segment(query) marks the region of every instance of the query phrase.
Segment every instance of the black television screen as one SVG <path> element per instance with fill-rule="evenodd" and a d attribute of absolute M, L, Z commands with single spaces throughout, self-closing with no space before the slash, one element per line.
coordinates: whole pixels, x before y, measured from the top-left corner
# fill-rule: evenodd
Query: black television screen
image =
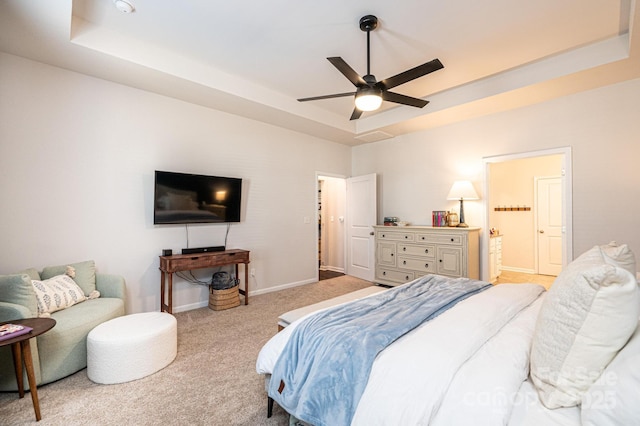
<path fill-rule="evenodd" d="M 154 200 L 154 224 L 220 223 L 229 222 L 240 222 L 242 179 L 234 178 L 180 173 L 163 171 L 155 171 Z"/>

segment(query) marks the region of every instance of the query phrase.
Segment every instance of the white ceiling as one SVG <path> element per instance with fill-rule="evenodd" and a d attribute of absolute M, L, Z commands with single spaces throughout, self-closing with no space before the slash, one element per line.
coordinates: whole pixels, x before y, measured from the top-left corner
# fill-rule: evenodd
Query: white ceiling
<path fill-rule="evenodd" d="M 216 2 L 201 0 L 130 0 L 136 11 L 127 15 L 117 10 L 111 0 L 3 0 L 0 4 L 0 50 L 50 64 L 351 145 L 373 141 L 541 101 L 630 79 L 640 77 L 640 32 L 632 29 L 640 16 L 633 0 L 539 0 L 534 2 L 519 0 L 461 0 L 454 2 L 429 0 L 307 1 L 259 0 Z M 360 74 L 366 74 L 366 34 L 358 28 L 359 18 L 370 13 L 379 17 L 380 25 L 371 35 L 371 72 L 380 80 L 439 57 L 445 68 L 393 89 L 397 92 L 431 101 L 424 109 L 385 103 L 379 111 L 364 114 L 360 120 L 350 121 L 353 98 L 341 98 L 300 103 L 297 98 L 353 91 L 354 86 L 325 59 L 331 56 L 340 56 Z"/>

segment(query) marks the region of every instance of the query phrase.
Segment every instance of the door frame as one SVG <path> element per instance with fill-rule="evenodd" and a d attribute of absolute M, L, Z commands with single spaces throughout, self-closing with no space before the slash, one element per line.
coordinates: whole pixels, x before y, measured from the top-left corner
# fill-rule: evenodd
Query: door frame
<path fill-rule="evenodd" d="M 484 217 L 483 221 L 484 227 L 481 239 L 482 242 L 480 251 L 481 257 L 482 273 L 481 275 L 483 280 L 489 280 L 489 234 L 487 230 L 489 229 L 489 220 L 491 204 L 490 195 L 490 165 L 494 163 L 500 163 L 519 159 L 557 155 L 562 155 L 561 176 L 563 178 L 562 189 L 563 233 L 563 237 L 562 264 L 564 269 L 573 258 L 573 237 L 572 214 L 572 154 L 571 147 L 561 147 L 543 150 L 493 156 L 483 157 L 484 171 L 484 180 L 483 191 L 485 198 L 485 207 L 483 211 Z"/>

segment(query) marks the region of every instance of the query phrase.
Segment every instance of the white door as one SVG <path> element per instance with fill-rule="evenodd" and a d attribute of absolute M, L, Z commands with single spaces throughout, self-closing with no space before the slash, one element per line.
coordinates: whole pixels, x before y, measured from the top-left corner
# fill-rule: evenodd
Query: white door
<path fill-rule="evenodd" d="M 558 276 L 562 269 L 562 257 L 563 247 L 562 240 L 563 236 L 562 229 L 562 179 L 558 177 L 550 178 L 538 178 L 536 181 L 536 196 L 537 232 L 538 262 L 538 274 Z"/>
<path fill-rule="evenodd" d="M 374 226 L 377 220 L 377 204 L 376 173 L 363 176 L 355 177 L 347 179 L 347 274 L 359 278 L 370 281 L 374 281 L 375 265 Z"/>

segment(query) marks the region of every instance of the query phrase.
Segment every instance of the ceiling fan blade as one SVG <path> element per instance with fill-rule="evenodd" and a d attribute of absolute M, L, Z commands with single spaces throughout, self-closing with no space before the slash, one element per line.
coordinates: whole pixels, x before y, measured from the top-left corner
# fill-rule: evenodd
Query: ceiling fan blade
<path fill-rule="evenodd" d="M 353 112 L 350 118 L 350 120 L 355 120 L 359 119 L 363 112 L 364 111 L 359 110 L 358 108 L 354 108 Z"/>
<path fill-rule="evenodd" d="M 363 78 L 355 71 L 340 57 L 329 57 L 328 60 L 350 81 L 357 87 L 361 85 L 365 85 L 367 84 Z"/>
<path fill-rule="evenodd" d="M 383 91 L 382 96 L 383 100 L 405 105 L 421 108 L 427 105 L 429 101 L 417 98 L 411 97 L 393 92 Z"/>
<path fill-rule="evenodd" d="M 317 100 L 336 98 L 340 97 L 353 96 L 357 93 L 355 92 L 349 92 L 347 93 L 343 93 L 327 95 L 311 97 L 298 99 L 297 100 L 301 102 Z"/>
<path fill-rule="evenodd" d="M 405 83 L 445 67 L 438 58 L 396 75 L 381 81 L 377 84 L 383 86 L 384 88 L 389 89 Z"/>

